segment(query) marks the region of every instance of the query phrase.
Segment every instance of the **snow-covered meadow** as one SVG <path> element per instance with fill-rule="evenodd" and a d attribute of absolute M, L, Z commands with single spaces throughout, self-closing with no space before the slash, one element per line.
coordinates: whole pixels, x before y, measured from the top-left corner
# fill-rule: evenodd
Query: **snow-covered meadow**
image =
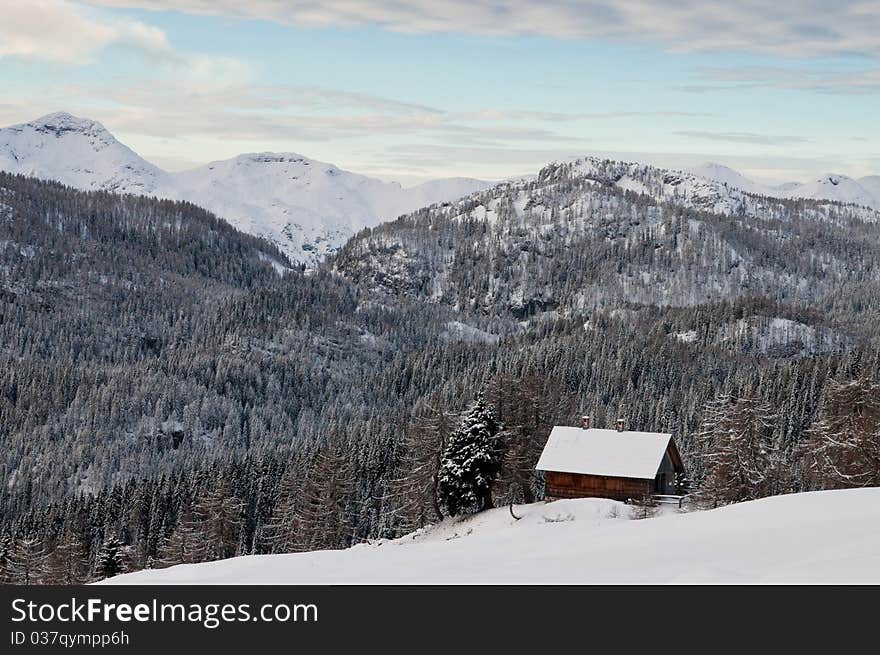
<path fill-rule="evenodd" d="M 634 520 L 629 506 L 614 501 L 588 498 L 518 506 L 514 511 L 523 518 L 515 520 L 505 506 L 459 520 L 448 520 L 396 540 L 361 544 L 347 550 L 241 557 L 222 561 L 132 573 L 104 581 L 111 584 L 436 584 L 721 583 L 880 583 L 880 487 L 777 496 L 706 511 L 681 513 L 667 506 L 654 518 Z"/>

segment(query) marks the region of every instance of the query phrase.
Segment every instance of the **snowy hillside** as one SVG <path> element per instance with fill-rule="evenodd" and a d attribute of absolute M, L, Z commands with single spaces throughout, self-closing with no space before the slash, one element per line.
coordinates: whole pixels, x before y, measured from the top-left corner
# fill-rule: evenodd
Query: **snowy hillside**
<path fill-rule="evenodd" d="M 223 561 L 128 574 L 111 579 L 109 584 L 280 583 L 294 584 L 497 583 L 880 583 L 880 487 L 854 490 L 816 492 L 766 498 L 709 511 L 678 514 L 674 512 L 643 520 L 629 520 L 630 506 L 601 499 L 579 499 L 518 507 L 524 519 L 513 521 L 506 508 L 492 510 L 461 521 L 449 521 L 397 540 L 364 544 L 345 550 L 282 555 L 240 557 Z"/>
<path fill-rule="evenodd" d="M 0 170 L 56 180 L 79 189 L 133 193 L 190 201 L 213 212 L 247 233 L 265 237 L 276 244 L 294 261 L 312 264 L 336 249 L 359 230 L 438 202 L 453 200 L 490 185 L 486 182 L 467 178 L 440 179 L 410 188 L 341 170 L 335 166 L 290 153 L 268 153 L 246 154 L 179 173 L 168 173 L 151 164 L 115 139 L 100 123 L 62 113 L 51 114 L 31 122 L 0 129 Z"/>
<path fill-rule="evenodd" d="M 842 175 L 829 173 L 806 183 L 791 182 L 776 186 L 763 185 L 747 178 L 739 172 L 717 163 L 708 163 L 692 168 L 689 172 L 701 177 L 715 181 L 734 189 L 739 189 L 750 193 L 772 197 L 787 198 L 801 198 L 819 200 L 828 200 L 861 205 L 880 210 L 880 176 L 871 176 L 855 179 Z"/>
<path fill-rule="evenodd" d="M 245 232 L 270 239 L 294 261 L 312 265 L 339 249 L 351 236 L 360 230 L 437 203 L 455 200 L 490 187 L 487 182 L 469 178 L 440 179 L 409 188 L 354 173 L 293 153 L 261 153 L 245 154 L 183 172 L 169 173 L 151 164 L 115 139 L 100 123 L 60 112 L 23 124 L 0 129 L 0 170 L 56 180 L 80 189 L 134 193 L 191 201 L 217 214 Z M 550 164 L 538 176 L 554 175 L 579 176 L 597 183 L 651 196 L 657 200 L 718 213 L 763 214 L 766 202 L 759 196 L 823 199 L 880 208 L 880 175 L 856 180 L 839 175 L 827 175 L 808 183 L 766 187 L 723 165 L 708 163 L 688 171 L 667 170 L 650 166 L 588 157 L 573 162 Z"/>
<path fill-rule="evenodd" d="M 787 192 L 788 197 L 797 198 L 824 199 L 873 207 L 880 208 L 880 197 L 871 192 L 867 186 L 871 183 L 871 178 L 864 178 L 865 181 L 852 179 L 846 176 L 834 174 L 826 174 L 812 181 L 794 188 Z"/>
<path fill-rule="evenodd" d="M 55 180 L 79 189 L 115 191 L 120 193 L 155 194 L 161 189 L 166 188 L 169 182 L 167 173 L 146 161 L 114 138 L 100 123 L 59 112 L 22 124 L 0 129 L 0 169 L 8 172 Z"/>
<path fill-rule="evenodd" d="M 478 180 L 466 179 L 438 180 L 410 188 L 342 170 L 333 165 L 315 161 L 294 153 L 257 153 L 243 155 L 173 175 L 173 189 L 165 193 L 170 196 L 191 201 L 212 211 L 245 232 L 266 237 L 274 242 L 294 260 L 314 263 L 335 250 L 358 231 L 434 203 L 457 198 L 489 185 Z"/>
<path fill-rule="evenodd" d="M 762 185 L 749 179 L 737 171 L 717 163 L 707 163 L 686 171 L 669 170 L 636 163 L 611 161 L 593 157 L 588 157 L 569 163 L 551 164 L 544 171 L 555 169 L 569 176 L 579 175 L 610 186 L 647 195 L 656 200 L 722 214 L 742 213 L 746 215 L 760 215 L 766 210 L 765 198 L 801 198 L 832 201 L 880 209 L 880 197 L 875 197 L 866 187 L 876 185 L 876 177 L 864 178 L 866 184 L 843 176 L 830 174 L 807 184 L 794 183 L 773 187 Z M 864 211 L 862 218 L 875 213 Z"/>

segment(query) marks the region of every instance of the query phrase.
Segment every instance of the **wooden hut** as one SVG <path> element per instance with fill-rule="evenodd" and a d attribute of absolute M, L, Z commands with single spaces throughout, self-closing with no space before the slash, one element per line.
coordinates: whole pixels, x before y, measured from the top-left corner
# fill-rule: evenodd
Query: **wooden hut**
<path fill-rule="evenodd" d="M 616 429 L 598 429 L 590 427 L 588 417 L 584 417 L 582 427 L 557 426 L 553 428 L 535 469 L 545 473 L 547 499 L 598 497 L 624 501 L 642 499 L 651 495 L 670 496 L 682 493 L 679 482 L 684 477 L 684 468 L 672 434 L 623 430 L 623 420 L 618 420 Z"/>

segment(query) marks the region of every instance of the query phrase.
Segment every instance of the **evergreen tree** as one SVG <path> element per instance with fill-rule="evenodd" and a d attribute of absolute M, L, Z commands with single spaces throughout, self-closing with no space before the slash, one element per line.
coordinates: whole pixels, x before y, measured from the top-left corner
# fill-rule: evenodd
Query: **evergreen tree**
<path fill-rule="evenodd" d="M 111 577 L 124 573 L 127 569 L 128 559 L 128 555 L 126 547 L 116 534 L 110 534 L 104 540 L 97 556 L 96 563 L 96 576 L 100 579 Z"/>
<path fill-rule="evenodd" d="M 457 429 L 450 435 L 442 454 L 438 484 L 438 494 L 448 513 L 453 516 L 465 512 L 480 511 L 492 507 L 492 485 L 501 467 L 501 449 L 495 437 L 501 428 L 492 406 L 487 403 L 481 392 L 466 413 Z"/>

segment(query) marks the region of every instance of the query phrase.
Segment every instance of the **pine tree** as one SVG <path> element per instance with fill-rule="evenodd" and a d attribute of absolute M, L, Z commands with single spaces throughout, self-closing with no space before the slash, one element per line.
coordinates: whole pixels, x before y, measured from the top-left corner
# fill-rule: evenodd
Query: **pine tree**
<path fill-rule="evenodd" d="M 13 540 L 9 534 L 5 533 L 0 534 L 0 584 L 4 584 L 11 583 L 12 577 L 12 560 Z"/>
<path fill-rule="evenodd" d="M 704 407 L 701 427 L 696 437 L 701 448 L 705 476 L 700 484 L 699 499 L 711 506 L 754 499 L 779 493 L 784 480 L 778 456 L 778 449 L 773 439 L 776 416 L 766 402 L 751 396 L 737 397 L 722 395 Z"/>
<path fill-rule="evenodd" d="M 68 585 L 81 584 L 87 582 L 89 577 L 88 552 L 81 538 L 70 531 L 65 530 L 50 553 L 48 560 L 48 577 L 56 584 Z"/>
<path fill-rule="evenodd" d="M 21 585 L 40 584 L 44 582 L 48 575 L 48 555 L 44 543 L 40 538 L 31 536 L 18 538 L 13 543 L 9 567 L 11 583 Z"/>
<path fill-rule="evenodd" d="M 844 382 L 832 381 L 827 390 L 820 417 L 808 430 L 800 451 L 804 461 L 804 474 L 809 487 L 823 489 L 880 486 L 880 385 L 866 378 L 861 378 Z"/>
<path fill-rule="evenodd" d="M 394 504 L 398 530 L 408 532 L 444 518 L 438 495 L 438 485 L 441 457 L 445 444 L 445 440 L 454 423 L 455 415 L 441 408 L 436 408 L 425 402 L 418 406 L 405 431 L 401 445 L 398 468 L 400 476 L 392 482 L 392 500 Z"/>
<path fill-rule="evenodd" d="M 481 393 L 477 397 L 464 416 L 456 430 L 450 436 L 442 454 L 438 484 L 438 494 L 448 513 L 453 516 L 465 512 L 480 511 L 492 507 L 492 485 L 500 469 L 501 461 L 501 452 L 496 436 L 501 428 L 492 406 L 487 403 Z"/>
<path fill-rule="evenodd" d="M 126 547 L 118 537 L 114 534 L 110 534 L 104 540 L 97 556 L 96 565 L 96 576 L 101 579 L 115 576 L 125 572 L 128 567 L 128 555 Z"/>
<path fill-rule="evenodd" d="M 204 547 L 203 541 L 192 513 L 188 511 L 183 514 L 174 530 L 164 541 L 161 548 L 159 564 L 163 567 L 200 562 Z"/>
<path fill-rule="evenodd" d="M 292 551 L 306 551 L 343 548 L 351 544 L 352 526 L 349 518 L 347 505 L 352 489 L 352 468 L 346 457 L 334 447 L 320 452 L 306 475 L 300 496 L 296 502 L 291 529 Z"/>

